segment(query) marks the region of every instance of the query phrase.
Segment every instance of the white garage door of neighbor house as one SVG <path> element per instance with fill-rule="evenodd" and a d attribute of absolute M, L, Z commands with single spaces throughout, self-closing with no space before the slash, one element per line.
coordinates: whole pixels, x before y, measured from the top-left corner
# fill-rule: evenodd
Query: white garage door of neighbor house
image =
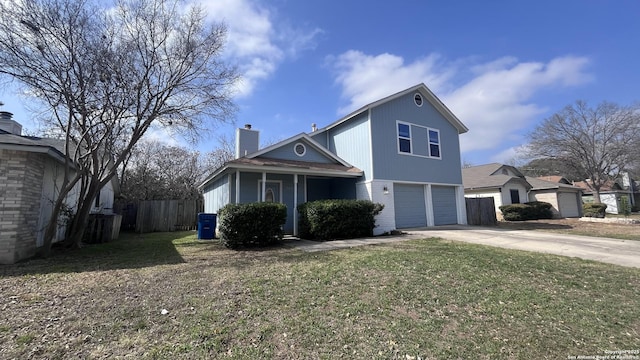
<path fill-rule="evenodd" d="M 431 190 L 434 210 L 434 225 L 444 225 L 457 224 L 457 214 L 455 188 L 454 187 L 436 186 L 432 186 Z"/>
<path fill-rule="evenodd" d="M 422 227 L 426 227 L 426 209 L 424 193 L 424 185 L 394 184 L 394 201 L 396 228 L 401 229 L 401 228 Z"/>
<path fill-rule="evenodd" d="M 560 215 L 563 217 L 579 217 L 580 215 L 578 204 L 577 195 L 574 193 L 569 193 L 560 192 L 558 195 L 558 202 Z"/>

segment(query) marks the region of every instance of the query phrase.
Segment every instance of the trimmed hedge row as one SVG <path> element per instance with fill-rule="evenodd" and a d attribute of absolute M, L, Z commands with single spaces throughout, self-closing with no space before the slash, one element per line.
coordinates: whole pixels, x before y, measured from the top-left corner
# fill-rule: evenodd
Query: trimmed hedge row
<path fill-rule="evenodd" d="M 218 215 L 220 238 L 225 246 L 231 248 L 235 248 L 253 246 L 262 246 L 275 244 L 283 239 L 283 227 L 286 221 L 287 213 L 286 205 L 277 203 L 248 203 L 246 204 L 229 204 L 220 209 Z"/>
<path fill-rule="evenodd" d="M 505 220 L 510 221 L 520 221 L 544 219 L 550 219 L 554 216 L 551 209 L 553 207 L 550 203 L 538 201 L 533 201 L 527 203 L 519 204 L 503 205 L 499 207 Z"/>
<path fill-rule="evenodd" d="M 348 239 L 360 237 L 372 236 L 375 225 L 375 215 L 379 214 L 384 207 L 384 205 L 365 200 L 319 200 L 298 205 L 297 210 L 300 215 L 299 224 L 299 236 L 304 239 L 330 240 L 339 239 Z"/>
<path fill-rule="evenodd" d="M 585 217 L 589 217 L 604 218 L 605 216 L 605 211 L 607 207 L 607 205 L 606 204 L 596 203 L 587 203 L 583 204 L 583 216 Z"/>

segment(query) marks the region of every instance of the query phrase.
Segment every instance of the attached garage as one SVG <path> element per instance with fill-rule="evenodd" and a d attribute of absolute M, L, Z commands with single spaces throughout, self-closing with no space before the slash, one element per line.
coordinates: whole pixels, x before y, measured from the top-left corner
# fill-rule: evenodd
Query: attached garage
<path fill-rule="evenodd" d="M 401 228 L 424 227 L 427 225 L 424 185 L 404 184 L 394 184 L 394 198 L 395 216 L 396 228 L 401 229 Z"/>
<path fill-rule="evenodd" d="M 431 190 L 432 196 L 434 219 L 434 225 L 444 225 L 457 224 L 458 220 L 457 218 L 456 197 L 455 187 L 439 186 L 432 186 Z"/>
<path fill-rule="evenodd" d="M 558 192 L 558 203 L 561 217 L 580 217 L 580 210 L 578 206 L 579 201 L 578 194 L 574 192 Z"/>

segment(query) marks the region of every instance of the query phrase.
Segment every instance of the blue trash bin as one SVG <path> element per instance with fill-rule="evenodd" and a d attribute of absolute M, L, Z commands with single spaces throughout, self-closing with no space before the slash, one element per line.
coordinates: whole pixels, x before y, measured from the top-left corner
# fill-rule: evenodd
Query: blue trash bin
<path fill-rule="evenodd" d="M 214 239 L 215 237 L 216 222 L 217 216 L 216 214 L 206 213 L 198 213 L 198 239 Z"/>

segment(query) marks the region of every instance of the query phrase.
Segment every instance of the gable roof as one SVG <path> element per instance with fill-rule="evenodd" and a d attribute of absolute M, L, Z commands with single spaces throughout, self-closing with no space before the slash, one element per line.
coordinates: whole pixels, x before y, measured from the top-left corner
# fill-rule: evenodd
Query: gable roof
<path fill-rule="evenodd" d="M 463 187 L 468 190 L 474 189 L 493 188 L 499 188 L 511 181 L 515 181 L 522 182 L 526 187 L 530 188 L 531 186 L 525 179 L 525 177 L 514 167 L 507 165 L 495 163 L 465 168 L 462 169 Z M 501 173 L 496 173 L 503 168 L 508 168 L 519 176 L 506 175 Z"/>
<path fill-rule="evenodd" d="M 366 105 L 325 127 L 317 131 L 319 132 L 323 132 L 335 127 L 364 112 L 383 104 L 413 92 L 419 91 L 427 101 L 457 129 L 459 134 L 465 133 L 469 130 L 451 111 L 423 82 L 419 84 L 381 99 Z"/>
<path fill-rule="evenodd" d="M 294 136 L 262 149 L 254 153 L 245 156 L 250 159 L 260 157 L 265 154 L 278 148 L 297 142 L 301 140 L 305 141 L 315 149 L 329 159 L 346 167 L 351 167 L 351 165 L 334 154 L 327 149 L 305 133 L 301 133 Z"/>

